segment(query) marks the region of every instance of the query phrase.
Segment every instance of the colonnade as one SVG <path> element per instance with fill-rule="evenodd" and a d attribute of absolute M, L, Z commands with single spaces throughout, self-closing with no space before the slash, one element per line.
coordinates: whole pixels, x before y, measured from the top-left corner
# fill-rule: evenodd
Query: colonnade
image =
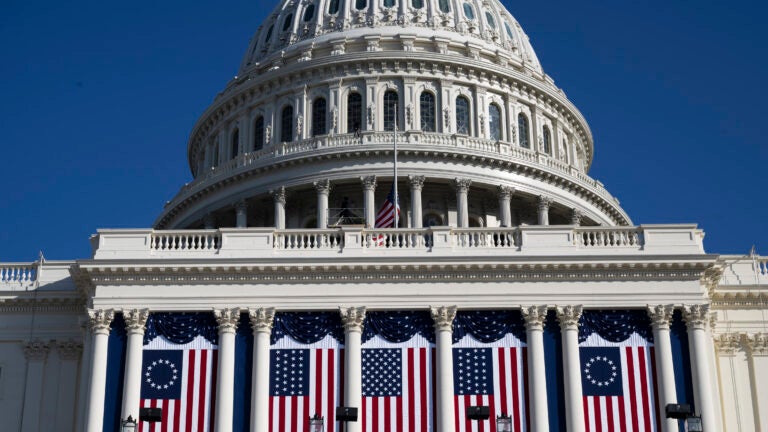
<path fill-rule="evenodd" d="M 709 305 L 685 305 L 682 312 L 688 328 L 696 407 L 706 428 L 717 428 L 716 406 L 711 390 L 710 354 L 713 349 L 712 339 L 707 330 L 710 318 Z M 530 431 L 544 432 L 549 430 L 548 399 L 546 384 L 546 365 L 543 334 L 549 305 L 528 305 L 521 308 L 526 330 L 529 391 Z M 578 432 L 585 430 L 579 347 L 579 322 L 583 309 L 581 305 L 555 306 L 562 338 L 565 408 L 567 431 Z M 430 307 L 435 330 L 436 358 L 436 431 L 453 432 L 455 428 L 452 338 L 453 322 L 457 312 L 457 306 Z M 275 313 L 275 308 L 247 309 L 253 333 L 253 373 L 250 426 L 253 432 L 268 432 L 270 339 Z M 215 432 L 231 432 L 232 428 L 235 370 L 235 331 L 242 310 L 237 307 L 214 310 L 219 332 L 219 364 L 217 375 Z M 91 348 L 89 395 L 85 431 L 96 432 L 102 430 L 106 381 L 109 326 L 114 316 L 113 310 L 90 310 Z M 677 402 L 670 336 L 670 324 L 675 307 L 671 305 L 648 305 L 654 338 L 658 388 L 658 413 L 663 417 L 665 405 Z M 138 417 L 142 367 L 142 343 L 149 310 L 122 311 L 127 329 L 126 361 L 121 418 Z M 341 307 L 340 311 L 345 337 L 344 407 L 360 407 L 362 398 L 361 339 L 366 312 L 365 307 Z M 662 431 L 677 431 L 677 423 L 663 418 Z M 347 432 L 359 432 L 361 422 L 348 422 Z"/>

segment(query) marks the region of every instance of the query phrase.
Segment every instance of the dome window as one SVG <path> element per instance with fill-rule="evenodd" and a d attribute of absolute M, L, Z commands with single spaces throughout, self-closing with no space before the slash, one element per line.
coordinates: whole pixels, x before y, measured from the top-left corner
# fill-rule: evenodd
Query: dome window
<path fill-rule="evenodd" d="M 423 0 L 412 0 L 412 7 L 415 9 L 421 9 L 424 7 L 424 3 Z"/>
<path fill-rule="evenodd" d="M 469 100 L 463 96 L 459 96 L 456 100 L 456 133 L 468 135 L 470 132 L 470 107 Z"/>
<path fill-rule="evenodd" d="M 328 10 L 328 14 L 329 14 L 333 15 L 338 13 L 341 5 L 341 0 L 331 0 L 329 4 Z"/>
<path fill-rule="evenodd" d="M 281 142 L 289 142 L 293 141 L 293 107 L 289 105 L 283 108 L 281 116 Z"/>
<path fill-rule="evenodd" d="M 485 14 L 486 20 L 488 24 L 491 28 L 496 29 L 496 24 L 494 19 L 492 15 L 489 11 L 486 11 Z"/>
<path fill-rule="evenodd" d="M 282 28 L 282 31 L 288 31 L 291 26 L 292 21 L 293 17 L 293 14 L 290 14 L 285 17 Z"/>
<path fill-rule="evenodd" d="M 355 133 L 359 132 L 362 126 L 362 96 L 358 92 L 353 92 L 348 95 L 347 102 L 347 133 Z"/>
<path fill-rule="evenodd" d="M 396 4 L 396 0 L 384 0 L 383 2 L 383 6 L 386 7 L 394 7 Z"/>
<path fill-rule="evenodd" d="M 254 125 L 254 145 L 253 147 L 254 151 L 261 150 L 264 146 L 264 116 L 260 116 L 255 119 Z"/>
<path fill-rule="evenodd" d="M 450 8 L 449 1 L 447 0 L 439 0 L 439 7 L 440 11 L 444 13 L 448 13 L 450 12 Z"/>
<path fill-rule="evenodd" d="M 325 98 L 317 98 L 312 105 L 312 135 L 315 136 L 325 135 L 327 132 L 326 120 L 327 114 L 327 103 Z"/>
<path fill-rule="evenodd" d="M 305 22 L 310 22 L 314 17 L 315 9 L 315 5 L 311 4 L 306 7 L 303 18 L 304 23 Z"/>
<path fill-rule="evenodd" d="M 528 118 L 524 114 L 520 113 L 518 116 L 518 125 L 519 143 L 520 147 L 526 148 L 530 148 L 529 135 L 529 125 Z"/>
<path fill-rule="evenodd" d="M 464 15 L 465 13 L 466 18 L 470 20 L 474 20 L 475 16 L 473 8 L 470 4 L 465 2 L 463 5 Z"/>
<path fill-rule="evenodd" d="M 500 141 L 502 137 L 501 124 L 501 111 L 498 105 L 492 103 L 489 107 L 489 127 L 490 139 L 496 141 Z"/>
<path fill-rule="evenodd" d="M 235 129 L 232 135 L 231 142 L 231 158 L 233 159 L 238 156 L 239 152 L 239 144 L 240 138 L 239 129 Z"/>
<path fill-rule="evenodd" d="M 355 3 L 355 8 L 358 10 L 362 10 L 366 8 L 367 6 L 367 0 L 356 0 Z"/>
<path fill-rule="evenodd" d="M 506 31 L 507 34 L 510 40 L 513 40 L 514 38 L 511 28 L 507 22 L 504 23 L 504 24 Z"/>
<path fill-rule="evenodd" d="M 265 39 L 264 43 L 267 44 L 271 39 L 274 28 L 274 25 L 271 25 L 269 28 L 265 37 Z"/>
<path fill-rule="evenodd" d="M 420 122 L 421 130 L 425 132 L 436 132 L 435 96 L 431 93 L 426 91 L 421 93 L 420 98 Z"/>
<path fill-rule="evenodd" d="M 398 95 L 396 91 L 388 90 L 384 95 L 384 130 L 389 131 L 394 131 L 397 126 L 397 115 Z"/>
<path fill-rule="evenodd" d="M 550 155 L 552 154 L 551 141 L 551 134 L 550 130 L 548 126 L 544 126 L 543 129 L 543 152 Z"/>

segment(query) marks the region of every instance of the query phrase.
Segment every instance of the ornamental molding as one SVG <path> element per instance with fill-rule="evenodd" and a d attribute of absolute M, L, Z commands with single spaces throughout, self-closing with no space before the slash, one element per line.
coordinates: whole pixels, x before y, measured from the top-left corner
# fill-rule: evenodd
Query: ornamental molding
<path fill-rule="evenodd" d="M 423 188 L 426 178 L 425 176 L 413 175 L 409 175 L 408 177 L 408 181 L 411 188 L 413 190 L 421 191 Z"/>
<path fill-rule="evenodd" d="M 262 308 L 252 309 L 248 308 L 248 313 L 252 329 L 257 333 L 265 333 L 270 334 L 272 330 L 274 322 L 275 308 Z"/>
<path fill-rule="evenodd" d="M 674 305 L 669 304 L 665 305 L 647 305 L 647 312 L 654 329 L 665 330 L 669 330 L 675 307 Z"/>
<path fill-rule="evenodd" d="M 547 317 L 548 307 L 547 305 L 534 305 L 530 306 L 521 306 L 521 312 L 525 322 L 526 330 L 543 330 L 544 323 Z"/>
<path fill-rule="evenodd" d="M 339 310 L 341 318 L 345 331 L 346 332 L 362 332 L 366 313 L 366 307 L 347 307 L 341 306 Z"/>
<path fill-rule="evenodd" d="M 567 305 L 565 306 L 556 306 L 557 319 L 563 329 L 573 330 L 578 328 L 578 323 L 583 311 L 583 305 Z"/>
<path fill-rule="evenodd" d="M 457 311 L 457 306 L 430 306 L 430 313 L 434 323 L 434 328 L 438 331 L 445 331 L 452 332 L 453 324 Z"/>
<path fill-rule="evenodd" d="M 514 187 L 502 185 L 498 185 L 496 190 L 497 192 L 498 197 L 502 199 L 509 199 L 513 196 L 516 191 Z"/>
<path fill-rule="evenodd" d="M 739 292 L 716 292 L 711 296 L 712 302 L 712 307 L 718 309 L 737 309 L 735 310 L 763 309 L 768 308 L 768 292 L 743 291 Z"/>
<path fill-rule="evenodd" d="M 713 338 L 715 349 L 718 355 L 734 356 L 739 351 L 743 351 L 744 347 L 742 342 L 745 335 L 738 333 L 725 333 L 717 335 Z"/>
<path fill-rule="evenodd" d="M 26 360 L 31 362 L 36 361 L 40 362 L 45 361 L 47 357 L 50 350 L 50 343 L 39 340 L 31 340 L 33 341 L 28 341 L 23 344 L 23 350 Z"/>
<path fill-rule="evenodd" d="M 234 334 L 240 318 L 240 308 L 224 308 L 222 309 L 214 309 L 213 312 L 215 318 L 218 324 L 218 328 L 219 334 L 230 333 Z"/>
<path fill-rule="evenodd" d="M 713 266 L 705 271 L 702 277 L 701 282 L 706 288 L 708 296 L 711 300 L 715 296 L 717 288 L 718 287 L 724 271 L 724 268 L 721 266 Z"/>
<path fill-rule="evenodd" d="M 56 348 L 59 355 L 62 360 L 67 361 L 77 361 L 80 357 L 83 350 L 83 343 L 70 340 L 68 341 L 60 341 L 56 343 Z"/>
<path fill-rule="evenodd" d="M 370 191 L 375 190 L 375 189 L 377 185 L 377 180 L 375 175 L 371 175 L 369 176 L 364 176 L 360 178 L 362 184 L 364 189 Z"/>

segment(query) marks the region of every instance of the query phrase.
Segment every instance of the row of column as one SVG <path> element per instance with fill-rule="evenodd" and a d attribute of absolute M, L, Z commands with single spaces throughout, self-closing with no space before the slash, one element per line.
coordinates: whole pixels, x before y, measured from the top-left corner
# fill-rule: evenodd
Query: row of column
<path fill-rule="evenodd" d="M 457 227 L 469 227 L 469 216 L 468 195 L 472 180 L 464 178 L 456 178 L 451 182 L 456 192 L 457 212 Z M 421 196 L 426 176 L 408 175 L 412 208 L 411 228 L 422 228 L 422 201 Z M 376 215 L 375 192 L 377 184 L 376 176 L 366 176 L 360 178 L 364 193 L 363 198 L 366 227 L 374 227 Z M 317 228 L 322 229 L 328 227 L 328 219 L 329 197 L 332 185 L 328 179 L 313 182 L 317 195 Z M 496 187 L 499 203 L 499 220 L 502 227 L 512 227 L 511 198 L 515 192 L 515 188 L 508 186 L 501 185 Z M 285 229 L 285 219 L 286 191 L 285 187 L 281 187 L 270 191 L 274 202 L 274 217 L 276 229 Z M 553 199 L 542 194 L 537 200 L 538 220 L 538 225 L 549 225 L 549 212 Z M 247 228 L 247 203 L 244 198 L 235 203 L 236 228 Z M 571 212 L 570 224 L 578 226 L 582 223 L 582 212 L 574 207 Z M 210 215 L 204 221 L 205 229 L 213 229 L 215 222 Z"/>
<path fill-rule="evenodd" d="M 526 328 L 531 432 L 549 431 L 548 401 L 543 332 L 548 309 L 548 305 L 532 305 L 521 308 Z M 715 404 L 709 384 L 712 379 L 708 354 L 712 349 L 712 341 L 707 332 L 710 315 L 708 305 L 684 306 L 683 315 L 688 327 L 696 407 L 706 429 L 716 429 Z M 583 309 L 580 304 L 555 307 L 561 330 L 562 344 L 566 422 L 568 432 L 585 431 L 579 349 L 579 321 Z M 452 326 L 457 310 L 456 306 L 431 307 L 436 337 L 436 388 L 437 430 L 441 432 L 454 432 Z M 273 308 L 247 309 L 254 336 L 251 431 L 268 432 L 270 338 L 275 312 Z M 237 308 L 214 310 L 219 327 L 219 363 L 217 378 L 215 432 L 230 432 L 232 428 L 235 369 L 235 333 L 241 310 Z M 96 432 L 102 429 L 107 365 L 107 346 L 110 322 L 114 316 L 113 311 L 89 311 L 93 345 L 89 405 L 86 431 Z M 123 311 L 127 329 L 126 365 L 121 416 L 138 418 L 140 398 L 142 355 L 144 329 L 149 313 L 147 309 Z M 665 405 L 677 402 L 670 336 L 670 323 L 675 309 L 673 305 L 648 306 L 654 337 L 659 395 L 658 413 L 663 413 Z M 361 338 L 366 310 L 363 306 L 340 309 L 345 336 L 345 353 L 344 406 L 361 407 L 362 372 Z M 677 431 L 677 423 L 671 419 L 662 419 L 662 431 Z M 361 422 L 349 422 L 347 432 L 359 432 Z"/>

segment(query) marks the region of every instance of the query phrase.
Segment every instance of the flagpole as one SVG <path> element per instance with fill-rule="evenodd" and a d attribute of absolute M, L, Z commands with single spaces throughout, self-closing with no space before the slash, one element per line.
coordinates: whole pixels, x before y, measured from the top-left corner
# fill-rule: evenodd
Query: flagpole
<path fill-rule="evenodd" d="M 395 105 L 394 110 L 394 177 L 393 185 L 394 195 L 394 228 L 398 228 L 399 224 L 399 214 L 398 210 L 399 206 L 398 193 L 397 182 L 398 178 L 397 161 L 397 130 L 398 128 L 397 105 Z"/>

